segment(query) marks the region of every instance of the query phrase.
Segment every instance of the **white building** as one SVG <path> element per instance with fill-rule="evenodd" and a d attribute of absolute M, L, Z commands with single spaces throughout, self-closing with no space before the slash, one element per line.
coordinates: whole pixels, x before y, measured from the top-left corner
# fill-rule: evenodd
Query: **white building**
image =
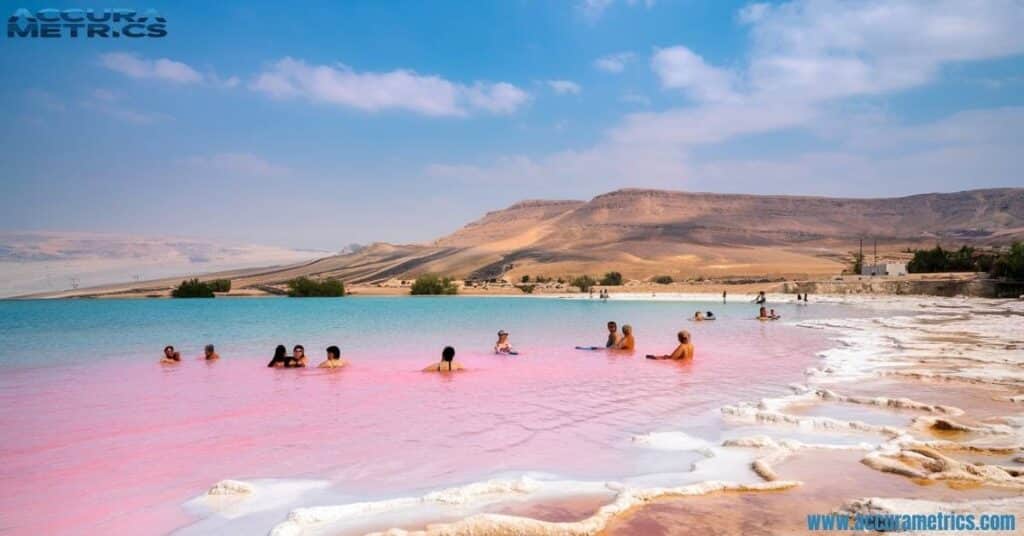
<path fill-rule="evenodd" d="M 886 263 L 880 263 L 872 265 L 862 265 L 861 271 L 860 275 L 867 276 L 903 276 L 908 274 L 907 270 L 906 263 L 898 262 L 890 262 Z"/>

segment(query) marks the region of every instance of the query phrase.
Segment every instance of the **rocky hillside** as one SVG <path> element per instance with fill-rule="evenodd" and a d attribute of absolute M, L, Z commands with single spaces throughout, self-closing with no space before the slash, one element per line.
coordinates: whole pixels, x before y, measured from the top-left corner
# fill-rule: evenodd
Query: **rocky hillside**
<path fill-rule="evenodd" d="M 468 279 L 518 278 L 522 275 L 562 276 L 618 270 L 630 278 L 641 279 L 656 275 L 670 275 L 676 278 L 700 276 L 821 276 L 839 273 L 860 239 L 870 244 L 877 240 L 884 253 L 892 254 L 908 247 L 926 245 L 1003 244 L 1024 238 L 1024 189 L 995 189 L 874 199 L 744 195 L 629 189 L 602 194 L 588 201 L 525 201 L 490 213 L 450 235 L 424 245 L 375 244 L 351 254 L 330 256 L 308 263 L 263 270 L 251 270 L 235 280 L 235 289 L 279 284 L 297 276 L 336 277 L 355 284 L 412 278 L 427 271 Z"/>

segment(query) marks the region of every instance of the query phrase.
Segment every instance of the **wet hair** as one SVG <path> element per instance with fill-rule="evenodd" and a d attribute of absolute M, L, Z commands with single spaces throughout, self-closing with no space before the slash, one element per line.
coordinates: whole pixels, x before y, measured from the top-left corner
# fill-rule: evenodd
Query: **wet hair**
<path fill-rule="evenodd" d="M 709 317 L 714 316 L 714 313 L 710 311 L 706 311 L 705 316 Z"/>
<path fill-rule="evenodd" d="M 679 331 L 677 336 L 680 343 L 687 343 L 689 342 L 691 337 L 689 332 L 685 330 Z"/>
<path fill-rule="evenodd" d="M 283 345 L 278 345 L 275 349 L 275 351 L 271 361 L 266 365 L 269 367 L 274 367 L 278 363 L 286 364 L 286 358 L 287 348 Z"/>
<path fill-rule="evenodd" d="M 453 361 L 455 354 L 455 350 L 452 346 L 447 346 L 443 349 L 442 356 L 442 360 L 449 362 Z"/>
<path fill-rule="evenodd" d="M 168 350 L 174 351 L 174 347 L 171 345 L 166 345 L 168 346 L 165 346 L 164 350 L 165 354 Z"/>
<path fill-rule="evenodd" d="M 625 335 L 627 332 L 631 334 L 632 332 L 632 326 L 628 324 L 622 326 L 622 330 Z"/>
<path fill-rule="evenodd" d="M 293 348 L 293 352 L 297 350 L 302 350 L 304 353 L 304 346 L 299 344 L 300 345 L 295 345 Z"/>
<path fill-rule="evenodd" d="M 206 350 L 204 351 L 214 352 L 215 348 L 213 344 L 207 344 L 204 349 Z"/>
<path fill-rule="evenodd" d="M 607 324 L 608 327 L 617 327 L 617 323 L 614 321 L 609 321 Z"/>
<path fill-rule="evenodd" d="M 326 351 L 328 355 L 328 359 L 340 359 L 340 349 L 336 346 L 332 345 L 332 346 L 327 347 Z"/>

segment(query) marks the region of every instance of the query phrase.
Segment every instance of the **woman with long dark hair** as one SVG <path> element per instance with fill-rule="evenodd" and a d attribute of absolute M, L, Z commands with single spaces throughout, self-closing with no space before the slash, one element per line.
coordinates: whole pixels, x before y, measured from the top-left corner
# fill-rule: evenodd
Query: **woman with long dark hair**
<path fill-rule="evenodd" d="M 283 368 L 288 367 L 289 357 L 286 355 L 287 351 L 285 345 L 278 345 L 275 350 L 272 360 L 267 365 L 268 368 Z"/>

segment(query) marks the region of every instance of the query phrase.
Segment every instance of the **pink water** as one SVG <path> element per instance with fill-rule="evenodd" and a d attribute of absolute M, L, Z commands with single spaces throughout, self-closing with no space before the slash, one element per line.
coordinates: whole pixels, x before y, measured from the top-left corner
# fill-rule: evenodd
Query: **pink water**
<path fill-rule="evenodd" d="M 221 479 L 299 478 L 328 480 L 339 493 L 358 498 L 394 496 L 485 479 L 499 472 L 545 471 L 578 478 L 609 478 L 659 470 L 684 470 L 689 462 L 675 454 L 641 452 L 629 442 L 632 434 L 678 429 L 707 420 L 721 405 L 779 393 L 814 361 L 813 353 L 827 345 L 819 332 L 728 317 L 705 325 L 675 325 L 692 329 L 697 343 L 696 361 L 688 364 L 644 360 L 643 354 L 671 351 L 672 331 L 658 339 L 644 331 L 633 356 L 571 350 L 571 339 L 526 345 L 521 357 L 495 357 L 483 351 L 460 351 L 459 359 L 471 370 L 451 376 L 418 372 L 432 357 L 413 353 L 401 346 L 345 353 L 353 365 L 343 370 L 277 370 L 264 368 L 264 355 L 229 355 L 211 365 L 191 357 L 180 365 L 162 366 L 150 359 L 98 361 L 96 365 L 7 369 L 0 378 L 0 420 L 5 440 L 0 455 L 0 528 L 18 534 L 165 533 L 197 521 L 181 505 Z M 309 348 L 318 361 L 322 351 Z"/>

